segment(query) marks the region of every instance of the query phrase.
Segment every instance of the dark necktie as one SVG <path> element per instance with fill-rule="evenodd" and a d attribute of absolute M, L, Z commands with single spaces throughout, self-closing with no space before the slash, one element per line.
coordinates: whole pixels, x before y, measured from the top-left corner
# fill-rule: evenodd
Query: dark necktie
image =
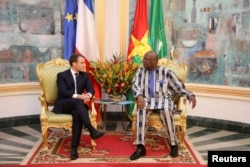
<path fill-rule="evenodd" d="M 75 93 L 77 93 L 77 87 L 78 81 L 79 73 L 75 73 Z"/>

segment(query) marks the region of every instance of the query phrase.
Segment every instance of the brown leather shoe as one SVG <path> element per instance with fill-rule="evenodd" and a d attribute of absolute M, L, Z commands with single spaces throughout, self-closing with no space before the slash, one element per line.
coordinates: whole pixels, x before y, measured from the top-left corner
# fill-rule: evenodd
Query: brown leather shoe
<path fill-rule="evenodd" d="M 130 160 L 135 160 L 141 157 L 141 156 L 145 156 L 146 154 L 146 150 L 144 146 L 140 147 L 137 147 L 137 150 L 130 156 Z"/>
<path fill-rule="evenodd" d="M 171 157 L 177 157 L 178 155 L 178 145 L 173 145 L 175 146 L 171 146 L 171 152 L 170 153 Z"/>

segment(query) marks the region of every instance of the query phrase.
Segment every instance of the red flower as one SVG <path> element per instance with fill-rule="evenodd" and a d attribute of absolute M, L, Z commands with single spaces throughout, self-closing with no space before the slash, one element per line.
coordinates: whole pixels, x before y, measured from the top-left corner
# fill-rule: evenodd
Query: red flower
<path fill-rule="evenodd" d="M 121 87 L 124 87 L 125 85 L 125 83 L 121 83 Z"/>

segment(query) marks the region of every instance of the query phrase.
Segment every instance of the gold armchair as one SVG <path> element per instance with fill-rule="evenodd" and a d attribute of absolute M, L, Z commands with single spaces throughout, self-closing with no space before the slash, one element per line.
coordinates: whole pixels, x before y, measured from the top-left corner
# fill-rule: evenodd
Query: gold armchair
<path fill-rule="evenodd" d="M 61 72 L 69 68 L 70 66 L 68 61 L 60 58 L 59 58 L 51 60 L 45 63 L 43 63 L 37 64 L 36 69 L 36 73 L 40 86 L 41 90 L 41 94 L 39 97 L 41 104 L 40 123 L 41 121 L 41 131 L 44 144 L 43 150 L 46 152 L 48 151 L 48 142 L 47 144 L 48 132 L 49 128 L 62 128 L 71 132 L 72 128 L 72 116 L 69 114 L 56 114 L 52 112 L 52 108 L 54 105 L 57 95 L 57 88 L 56 83 L 57 73 Z M 97 115 L 95 111 L 90 111 L 89 114 L 92 125 L 96 128 L 97 124 L 96 123 L 96 115 Z M 91 139 L 91 143 L 94 148 L 96 144 L 93 139 L 92 141 Z M 94 104 L 92 101 L 91 103 L 92 109 Z"/>
<path fill-rule="evenodd" d="M 186 135 L 186 121 L 187 117 L 186 106 L 186 98 L 184 97 L 180 97 L 176 94 L 174 100 L 176 107 L 177 110 L 174 114 L 174 120 L 176 129 L 176 133 L 180 149 L 184 149 L 184 139 Z M 175 72 L 175 74 L 179 77 L 182 82 L 185 82 L 187 77 L 187 66 L 184 64 L 178 64 L 168 59 L 164 58 L 163 58 L 159 60 L 158 64 L 159 66 L 163 66 L 168 68 Z M 160 114 L 156 112 L 153 112 L 149 115 L 147 123 L 147 127 L 152 127 L 158 130 L 162 129 L 164 126 L 161 120 L 160 115 Z M 134 112 L 133 110 L 132 117 L 132 130 L 135 136 L 136 136 L 136 122 L 137 116 L 136 118 L 137 112 L 137 105 L 135 102 Z"/>

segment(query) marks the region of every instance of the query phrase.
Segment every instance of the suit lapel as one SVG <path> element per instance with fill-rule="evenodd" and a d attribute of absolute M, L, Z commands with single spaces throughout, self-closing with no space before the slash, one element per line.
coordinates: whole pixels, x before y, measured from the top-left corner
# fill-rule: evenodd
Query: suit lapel
<path fill-rule="evenodd" d="M 70 70 L 70 68 L 67 72 L 67 78 L 72 87 L 74 87 L 75 86 L 74 79 Z"/>

